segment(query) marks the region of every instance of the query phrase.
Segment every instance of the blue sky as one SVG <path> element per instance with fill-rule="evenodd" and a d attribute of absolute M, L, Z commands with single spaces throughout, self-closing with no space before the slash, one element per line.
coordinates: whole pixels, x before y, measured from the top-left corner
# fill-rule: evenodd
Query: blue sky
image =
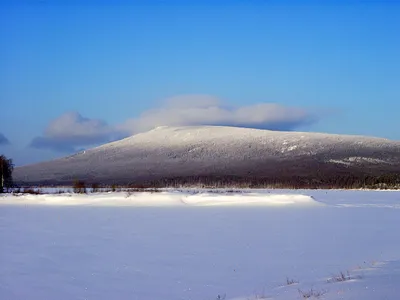
<path fill-rule="evenodd" d="M 12 157 L 17 165 L 25 164 L 53 158 L 162 125 L 233 125 L 282 130 L 296 130 L 369 135 L 400 140 L 400 38 L 400 3 L 392 1 L 169 1 L 17 1 L 0 1 L 0 103 L 3 111 L 0 120 L 0 152 Z"/>

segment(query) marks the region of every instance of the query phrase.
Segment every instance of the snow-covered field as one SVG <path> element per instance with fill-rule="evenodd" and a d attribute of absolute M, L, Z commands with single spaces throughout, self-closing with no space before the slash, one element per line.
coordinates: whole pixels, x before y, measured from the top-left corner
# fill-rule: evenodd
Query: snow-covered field
<path fill-rule="evenodd" d="M 159 193 L 108 193 L 81 195 L 80 194 L 0 196 L 0 299 L 10 300 L 23 299 L 86 299 L 90 300 L 129 299 L 147 300 L 188 299 L 196 300 L 233 299 L 305 299 L 309 293 L 322 299 L 400 299 L 400 192 L 346 191 L 316 191 L 262 190 L 219 193 L 169 190 Z"/>

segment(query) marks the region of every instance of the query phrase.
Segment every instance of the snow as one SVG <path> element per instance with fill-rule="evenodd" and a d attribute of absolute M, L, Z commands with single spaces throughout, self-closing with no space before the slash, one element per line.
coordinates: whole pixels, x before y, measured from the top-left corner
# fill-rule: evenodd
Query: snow
<path fill-rule="evenodd" d="M 305 195 L 287 194 L 270 194 L 263 192 L 229 193 L 220 193 L 220 194 L 204 192 L 200 193 L 191 191 L 179 192 L 162 191 L 160 192 L 133 192 L 135 193 L 121 192 L 95 193 L 82 195 L 69 193 L 59 194 L 44 194 L 40 195 L 20 194 L 13 197 L 6 197 L 0 201 L 0 205 L 56 205 L 67 206 L 72 205 L 77 206 L 86 206 L 90 205 L 101 206 L 201 206 L 220 206 L 224 205 L 233 206 L 273 206 L 296 205 L 322 205 L 309 196 Z"/>
<path fill-rule="evenodd" d="M 301 294 L 312 290 L 323 295 L 319 299 L 398 299 L 400 292 L 400 243 L 398 232 L 400 221 L 400 192 L 296 190 L 239 190 L 235 192 L 224 190 L 215 191 L 189 189 L 181 191 L 164 190 L 160 193 L 136 193 L 129 196 L 125 193 L 108 193 L 81 195 L 68 194 L 54 195 L 0 196 L 0 299 L 93 299 L 97 300 L 120 299 L 190 299 L 194 300 L 223 298 L 227 300 L 266 299 L 303 299 Z M 342 282 L 334 280 L 342 271 L 347 281 Z M 287 279 L 297 282 L 287 286 Z"/>
<path fill-rule="evenodd" d="M 366 157 L 348 157 L 342 160 L 339 160 L 331 159 L 327 161 L 329 162 L 338 164 L 351 165 L 355 163 L 364 163 L 366 162 L 372 164 L 386 164 L 389 162 L 382 159 Z"/>
<path fill-rule="evenodd" d="M 351 165 L 351 162 L 343 160 L 339 160 L 331 159 L 329 160 L 328 161 L 328 162 L 333 163 L 347 165 L 349 165 L 347 166 Z"/>

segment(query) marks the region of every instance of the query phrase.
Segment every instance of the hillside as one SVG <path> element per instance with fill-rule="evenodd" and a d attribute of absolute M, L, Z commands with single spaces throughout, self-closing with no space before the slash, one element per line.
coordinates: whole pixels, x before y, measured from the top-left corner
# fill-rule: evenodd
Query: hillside
<path fill-rule="evenodd" d="M 313 181 L 323 178 L 335 178 L 339 176 L 375 176 L 400 172 L 400 142 L 380 138 L 314 133 L 272 131 L 232 127 L 206 126 L 197 127 L 160 127 L 145 133 L 138 134 L 119 141 L 107 144 L 63 158 L 16 168 L 14 174 L 15 181 L 20 184 L 69 184 L 77 179 L 104 184 L 122 184 L 150 182 L 162 180 L 171 181 L 186 178 L 231 178 L 239 180 L 273 180 L 277 182 L 301 178 Z"/>

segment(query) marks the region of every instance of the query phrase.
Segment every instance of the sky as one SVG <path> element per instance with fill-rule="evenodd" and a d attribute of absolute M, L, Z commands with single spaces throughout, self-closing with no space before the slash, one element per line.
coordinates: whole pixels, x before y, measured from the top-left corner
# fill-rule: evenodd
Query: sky
<path fill-rule="evenodd" d="M 239 126 L 264 129 L 306 131 L 374 136 L 400 140 L 400 37 L 400 1 L 233 1 L 180 1 L 176 0 L 120 1 L 74 1 L 52 0 L 33 1 L 5 0 L 0 2 L 0 153 L 12 158 L 18 166 L 65 156 L 72 153 L 160 126 L 213 125 Z"/>

